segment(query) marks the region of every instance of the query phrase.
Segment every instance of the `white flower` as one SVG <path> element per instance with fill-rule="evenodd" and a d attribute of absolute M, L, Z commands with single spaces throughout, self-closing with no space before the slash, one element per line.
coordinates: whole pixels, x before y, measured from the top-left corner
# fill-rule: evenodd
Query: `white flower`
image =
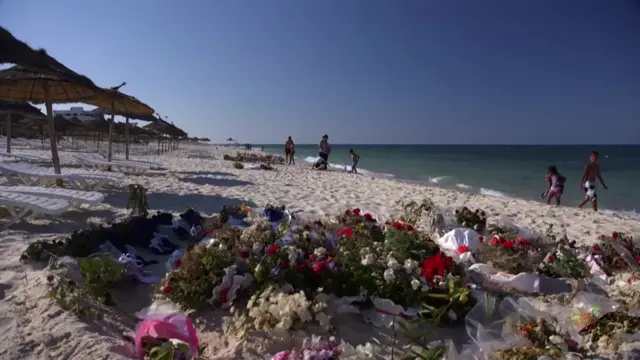
<path fill-rule="evenodd" d="M 396 278 L 394 273 L 392 269 L 386 269 L 383 274 L 384 279 L 388 282 L 393 282 Z"/>
<path fill-rule="evenodd" d="M 420 281 L 414 278 L 414 279 L 411 280 L 411 286 L 413 290 L 417 290 L 420 286 L 421 285 Z"/>
<path fill-rule="evenodd" d="M 319 247 L 314 250 L 314 255 L 318 257 L 319 257 L 323 256 L 327 254 L 327 252 L 326 248 L 322 247 Z"/>
<path fill-rule="evenodd" d="M 392 258 L 388 260 L 387 267 L 391 269 L 396 270 L 400 268 L 401 266 L 399 262 L 394 258 Z"/>
<path fill-rule="evenodd" d="M 362 265 L 366 266 L 371 265 L 375 263 L 375 258 L 373 254 L 368 254 L 366 255 L 365 255 L 361 262 Z"/>
<path fill-rule="evenodd" d="M 417 268 L 418 264 L 418 262 L 414 260 L 410 259 L 406 259 L 408 260 L 405 260 L 404 265 L 405 270 L 407 273 L 411 273 Z"/>
<path fill-rule="evenodd" d="M 423 285 L 421 289 L 422 292 L 426 292 L 429 291 L 429 286 L 425 285 Z"/>
<path fill-rule="evenodd" d="M 255 273 L 258 273 L 262 271 L 263 267 L 260 263 L 256 266 L 255 271 Z"/>
<path fill-rule="evenodd" d="M 360 255 L 363 256 L 364 256 L 371 253 L 371 250 L 367 247 L 365 247 L 360 250 Z"/>

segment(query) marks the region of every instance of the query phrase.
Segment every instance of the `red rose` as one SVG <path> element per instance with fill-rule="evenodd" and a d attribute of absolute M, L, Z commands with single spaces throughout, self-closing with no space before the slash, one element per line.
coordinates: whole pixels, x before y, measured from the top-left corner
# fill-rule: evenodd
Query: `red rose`
<path fill-rule="evenodd" d="M 266 253 L 269 255 L 275 255 L 279 247 L 279 245 L 274 243 L 267 248 Z"/>
<path fill-rule="evenodd" d="M 240 253 L 240 257 L 242 258 L 246 258 L 245 259 L 249 257 L 249 255 L 250 255 L 248 251 L 241 251 Z"/>
<path fill-rule="evenodd" d="M 640 265 L 640 256 L 636 256 L 634 259 L 636 263 L 636 264 Z"/>
<path fill-rule="evenodd" d="M 324 269 L 326 264 L 325 261 L 317 261 L 313 266 L 313 270 L 315 273 L 319 273 Z"/>
<path fill-rule="evenodd" d="M 365 213 L 364 215 L 364 219 L 367 221 L 371 222 L 375 222 L 375 220 L 374 220 L 372 215 L 369 213 Z"/>
<path fill-rule="evenodd" d="M 620 235 L 616 232 L 614 232 L 613 231 L 612 236 L 613 239 L 617 239 L 619 236 Z"/>
<path fill-rule="evenodd" d="M 351 211 L 347 209 L 344 214 L 347 216 L 351 215 Z"/>
<path fill-rule="evenodd" d="M 284 270 L 288 269 L 289 267 L 289 262 L 287 261 L 281 261 L 278 265 L 279 269 Z"/>
<path fill-rule="evenodd" d="M 398 221 L 394 222 L 391 226 L 397 230 L 400 230 L 404 228 L 402 227 L 404 227 L 402 223 Z"/>
<path fill-rule="evenodd" d="M 597 245 L 594 245 L 593 249 L 595 252 L 599 252 L 601 250 L 599 246 L 600 245 L 595 244 Z"/>
<path fill-rule="evenodd" d="M 175 260 L 174 259 L 173 265 L 174 263 L 174 268 L 178 268 L 179 267 L 181 263 L 181 259 L 179 258 Z"/>
<path fill-rule="evenodd" d="M 478 239 L 480 243 L 483 243 L 484 241 L 484 237 L 483 236 L 479 236 Z"/>
<path fill-rule="evenodd" d="M 503 247 L 509 249 L 513 248 L 514 244 L 513 241 L 509 240 L 507 240 L 502 243 L 502 245 Z"/>
<path fill-rule="evenodd" d="M 551 263 L 555 262 L 556 258 L 555 255 L 551 254 L 547 259 L 548 262 Z"/>
<path fill-rule="evenodd" d="M 500 244 L 500 239 L 498 237 L 494 236 L 493 238 L 492 236 L 491 243 L 492 245 L 496 245 Z"/>
<path fill-rule="evenodd" d="M 414 231 L 415 229 L 412 225 L 408 224 L 406 226 L 406 230 L 410 231 Z"/>
<path fill-rule="evenodd" d="M 390 226 L 393 224 L 388 220 L 386 222 L 385 220 L 385 225 Z"/>
<path fill-rule="evenodd" d="M 353 214 L 353 215 L 358 216 L 360 216 L 361 210 L 358 208 L 356 208 L 352 210 Z"/>
<path fill-rule="evenodd" d="M 450 269 L 452 264 L 452 258 L 447 256 L 444 253 L 440 252 L 431 256 L 424 260 L 422 270 L 422 274 L 425 279 L 429 280 L 433 280 L 434 276 L 444 276 L 446 270 Z"/>
<path fill-rule="evenodd" d="M 162 293 L 168 294 L 172 293 L 172 287 L 169 285 L 165 285 L 162 290 L 164 292 Z"/>
<path fill-rule="evenodd" d="M 464 245 L 459 245 L 458 248 L 458 254 L 461 255 L 465 253 L 470 251 L 469 247 Z"/>
<path fill-rule="evenodd" d="M 348 227 L 347 227 L 340 230 L 336 233 L 336 236 L 339 238 L 344 236 L 345 237 L 349 239 L 352 239 L 353 237 L 353 229 Z"/>

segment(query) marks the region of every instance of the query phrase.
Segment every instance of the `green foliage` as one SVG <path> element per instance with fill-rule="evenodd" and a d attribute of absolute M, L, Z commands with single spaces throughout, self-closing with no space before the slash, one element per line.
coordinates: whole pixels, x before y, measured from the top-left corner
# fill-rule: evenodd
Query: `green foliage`
<path fill-rule="evenodd" d="M 145 217 L 148 215 L 148 211 L 149 207 L 147 201 L 147 189 L 141 185 L 137 184 L 133 184 L 128 187 L 130 192 L 129 197 L 127 204 L 127 208 L 132 210 L 131 214 L 134 216 L 140 216 Z"/>

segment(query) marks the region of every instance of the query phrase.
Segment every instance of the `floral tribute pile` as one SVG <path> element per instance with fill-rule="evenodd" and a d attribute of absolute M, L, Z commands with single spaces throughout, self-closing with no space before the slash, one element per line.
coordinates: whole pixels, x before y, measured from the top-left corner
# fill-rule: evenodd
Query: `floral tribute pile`
<path fill-rule="evenodd" d="M 477 261 L 483 262 L 489 264 L 496 269 L 511 274 L 518 274 L 524 272 L 532 273 L 536 271 L 539 265 L 543 260 L 545 255 L 539 247 L 531 241 L 521 236 L 506 237 L 502 235 L 494 235 L 489 238 L 480 237 L 480 243 L 474 255 Z M 522 259 L 528 259 L 524 262 Z"/>
<path fill-rule="evenodd" d="M 636 269 L 640 269 L 640 248 L 636 247 L 632 237 L 619 232 L 614 232 L 610 235 L 601 235 L 598 242 L 592 247 L 585 248 L 585 251 L 591 253 L 594 259 L 607 275 L 611 276 L 623 272 L 627 272 Z"/>
<path fill-rule="evenodd" d="M 160 293 L 186 309 L 197 309 L 207 306 L 226 308 L 234 307 L 234 316 L 250 328 L 263 330 L 272 329 L 286 331 L 312 321 L 327 330 L 332 327 L 328 305 L 333 301 L 340 300 L 362 310 L 374 308 L 382 301 L 400 309 L 398 317 L 424 317 L 440 323 L 463 318 L 474 302 L 464 281 L 462 270 L 425 234 L 416 230 L 416 223 L 425 207 L 425 203 L 408 206 L 404 216 L 384 224 L 378 223 L 372 215 L 354 208 L 326 221 L 308 221 L 271 223 L 264 217 L 248 217 L 244 220 L 248 226 L 242 227 L 213 221 L 203 227 L 208 236 L 173 263 L 174 270 L 167 273 L 160 286 Z M 240 310 L 241 300 L 250 297 L 246 310 Z M 271 206 L 270 212 L 282 210 Z M 332 354 L 339 350 L 331 349 Z"/>

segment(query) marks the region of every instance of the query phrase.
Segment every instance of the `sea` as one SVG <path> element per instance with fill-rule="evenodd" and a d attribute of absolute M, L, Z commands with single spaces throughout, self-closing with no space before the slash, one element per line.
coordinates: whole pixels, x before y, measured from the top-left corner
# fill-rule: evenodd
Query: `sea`
<path fill-rule="evenodd" d="M 541 201 L 541 193 L 548 187 L 544 177 L 548 166 L 555 165 L 567 179 L 562 200 L 563 205 L 576 206 L 585 196 L 579 185 L 584 167 L 589 160 L 590 151 L 599 151 L 601 168 L 608 190 L 598 187 L 599 205 L 601 209 L 620 213 L 640 219 L 640 145 L 581 145 L 569 146 L 551 145 L 547 146 L 533 145 L 333 145 L 329 161 L 331 170 L 345 171 L 350 169 L 349 149 L 353 149 L 361 157 L 357 168 L 361 176 L 385 177 L 471 192 L 498 197 L 511 197 Z M 297 163 L 313 163 L 317 157 L 317 145 L 297 145 L 295 156 Z M 284 145 L 252 145 L 254 149 L 264 146 L 264 152 L 283 155 Z"/>

